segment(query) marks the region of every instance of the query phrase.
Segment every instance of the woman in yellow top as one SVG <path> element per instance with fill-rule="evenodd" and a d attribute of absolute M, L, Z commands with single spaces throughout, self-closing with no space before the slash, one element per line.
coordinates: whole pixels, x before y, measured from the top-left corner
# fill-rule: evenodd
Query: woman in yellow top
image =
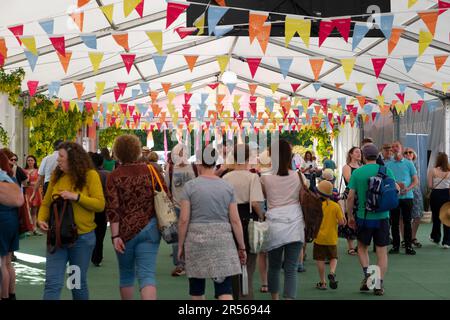
<path fill-rule="evenodd" d="M 38 214 L 38 225 L 44 231 L 49 231 L 48 223 L 50 215 L 50 206 L 54 195 L 58 195 L 65 199 L 72 201 L 75 223 L 77 227 L 79 237 L 71 247 L 64 246 L 56 249 L 54 253 L 47 253 L 46 270 L 46 277 L 44 293 L 44 300 L 58 300 L 64 283 L 67 262 L 74 267 L 74 272 L 80 273 L 75 278 L 75 283 L 72 294 L 74 300 L 85 300 L 89 299 L 87 284 L 87 271 L 92 253 L 96 242 L 94 230 L 96 226 L 94 221 L 95 213 L 104 211 L 105 203 L 100 177 L 95 169 L 89 156 L 80 145 L 72 142 L 64 142 L 59 146 L 57 164 Z"/>

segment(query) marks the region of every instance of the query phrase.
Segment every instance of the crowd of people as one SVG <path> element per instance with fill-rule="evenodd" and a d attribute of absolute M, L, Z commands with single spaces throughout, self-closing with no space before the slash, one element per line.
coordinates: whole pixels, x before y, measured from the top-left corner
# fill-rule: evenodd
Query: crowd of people
<path fill-rule="evenodd" d="M 8 149 L 0 149 L 0 225 L 1 299 L 15 299 L 15 274 L 12 254 L 19 249 L 19 212 L 29 212 L 31 227 L 28 234 L 38 236 L 50 231 L 52 202 L 58 197 L 71 202 L 77 236 L 71 245 L 61 245 L 47 251 L 44 299 L 55 300 L 60 298 L 67 264 L 79 266 L 82 286 L 72 289 L 73 299 L 89 299 L 87 273 L 90 263 L 100 268 L 103 258 L 103 245 L 108 223 L 119 269 L 119 286 L 121 299 L 133 299 L 135 282 L 138 281 L 141 299 L 157 299 L 156 266 L 161 238 L 156 211 L 155 194 L 164 191 L 169 195 L 178 218 L 178 242 L 172 245 L 173 277 L 187 276 L 191 299 L 205 299 L 205 279 L 213 279 L 216 299 L 254 299 L 253 279 L 257 266 L 261 279 L 260 292 L 269 292 L 273 299 L 297 299 L 298 272 L 304 272 L 306 213 L 303 209 L 302 196 L 308 189 L 320 199 L 322 219 L 313 240 L 313 258 L 316 262 L 319 278 L 316 289 L 337 289 L 338 236 L 347 238 L 347 254 L 358 256 L 363 273 L 360 291 L 369 291 L 369 249 L 373 241 L 380 274 L 378 285 L 374 289 L 374 295 L 384 295 L 384 276 L 388 268 L 388 254 L 398 254 L 402 248 L 406 255 L 414 255 L 422 245 L 416 237 L 424 209 L 423 199 L 416 167 L 417 155 L 412 148 L 406 148 L 398 141 L 377 148 L 369 137 L 363 140 L 361 146 L 350 148 L 339 178 L 336 165 L 331 156 L 324 160 L 321 169 L 310 150 L 302 157 L 292 152 L 292 146 L 285 140 L 278 140 L 277 150 L 270 148 L 258 155 L 256 165 L 249 159 L 254 155 L 247 144 L 222 143 L 217 149 L 210 144 L 197 151 L 195 164 L 189 163 L 187 146 L 178 143 L 172 150 L 163 169 L 158 164 L 158 155 L 146 147 L 133 135 L 122 135 L 115 139 L 111 154 L 106 148 L 99 153 L 87 152 L 78 143 L 55 141 L 53 153 L 43 159 L 39 167 L 33 155 L 26 156 L 26 166 L 22 169 L 17 164 L 18 157 Z M 427 176 L 433 225 L 430 240 L 446 249 L 450 248 L 450 217 L 441 209 L 450 199 L 450 165 L 446 153 L 439 153 Z M 371 177 L 377 176 L 381 168 L 395 181 L 398 192 L 398 206 L 389 211 L 367 213 L 367 197 Z M 263 251 L 257 253 L 250 251 L 249 222 L 266 221 L 269 226 Z M 280 284 L 282 269 L 285 275 L 283 289 Z M 327 277 L 326 264 L 330 264 Z"/>

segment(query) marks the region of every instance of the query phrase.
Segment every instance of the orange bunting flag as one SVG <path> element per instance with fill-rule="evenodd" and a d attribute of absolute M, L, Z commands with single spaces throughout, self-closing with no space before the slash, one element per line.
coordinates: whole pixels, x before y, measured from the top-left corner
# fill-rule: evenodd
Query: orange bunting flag
<path fill-rule="evenodd" d="M 79 81 L 81 82 L 73 82 L 73 84 L 76 90 L 77 96 L 78 99 L 82 99 L 81 98 L 85 89 L 83 82 Z"/>
<path fill-rule="evenodd" d="M 167 95 L 170 89 L 171 85 L 171 83 L 161 83 L 161 85 L 166 95 Z"/>
<path fill-rule="evenodd" d="M 324 58 L 313 58 L 309 59 L 310 64 L 314 77 L 315 81 L 317 81 L 320 75 L 321 70 L 324 62 Z"/>
<path fill-rule="evenodd" d="M 335 87 L 338 89 L 339 89 L 345 84 L 343 83 L 335 83 Z"/>
<path fill-rule="evenodd" d="M 441 70 L 440 69 L 445 63 L 448 57 L 448 55 L 437 55 L 433 57 L 435 58 L 434 59 L 436 70 L 437 71 Z"/>
<path fill-rule="evenodd" d="M 268 24 L 264 24 L 260 31 L 257 35 L 257 39 L 264 54 L 265 54 L 270 36 L 271 29 L 271 25 L 269 22 Z"/>
<path fill-rule="evenodd" d="M 249 12 L 249 36 L 250 44 L 252 44 L 257 35 L 261 32 L 263 26 L 268 16 L 267 14 L 262 14 L 250 11 Z"/>
<path fill-rule="evenodd" d="M 255 95 L 256 89 L 258 85 L 256 84 L 254 84 L 250 83 L 249 85 L 248 83 L 249 90 L 252 96 Z"/>
<path fill-rule="evenodd" d="M 152 101 L 152 102 L 156 101 L 157 98 L 159 93 L 158 91 L 151 91 L 150 94 L 149 94 Z"/>
<path fill-rule="evenodd" d="M 83 32 L 84 18 L 84 12 L 76 12 L 78 13 L 74 13 L 70 14 L 71 17 L 75 23 L 78 27 L 81 32 Z"/>
<path fill-rule="evenodd" d="M 195 65 L 198 58 L 199 57 L 195 55 L 191 55 L 187 56 L 188 55 L 184 56 L 185 59 L 191 72 L 193 71 Z"/>
<path fill-rule="evenodd" d="M 226 1 L 224 0 L 215 0 L 215 2 L 221 6 L 226 6 Z"/>
<path fill-rule="evenodd" d="M 436 25 L 439 14 L 439 12 L 437 9 L 436 11 L 426 12 L 418 12 L 418 14 L 429 30 L 433 36 L 435 35 Z"/>
<path fill-rule="evenodd" d="M 128 38 L 128 33 L 126 32 L 124 33 L 116 33 L 112 34 L 112 36 L 116 42 L 116 43 L 122 47 L 127 51 L 129 51 Z"/>
<path fill-rule="evenodd" d="M 356 97 L 359 103 L 361 108 L 363 108 L 365 106 L 366 102 L 366 97 L 362 96 L 358 96 Z"/>
<path fill-rule="evenodd" d="M 77 3 L 77 7 L 79 8 L 85 5 L 91 1 L 89 0 L 78 0 Z"/>
<path fill-rule="evenodd" d="M 8 48 L 7 50 L 5 39 L 0 37 L 0 55 L 5 59 L 7 58 L 7 54 Z"/>
<path fill-rule="evenodd" d="M 67 73 L 68 67 L 72 56 L 72 52 L 70 51 L 65 51 L 65 56 L 64 56 L 58 52 L 57 53 L 59 59 L 65 73 L 66 75 Z"/>
<path fill-rule="evenodd" d="M 390 55 L 396 46 L 399 41 L 400 37 L 404 30 L 404 28 L 400 27 L 394 27 L 391 32 L 391 36 L 388 42 L 388 54 Z"/>
<path fill-rule="evenodd" d="M 429 82 L 427 83 L 423 83 L 423 84 L 426 88 L 431 89 L 433 86 L 435 82 Z"/>
<path fill-rule="evenodd" d="M 225 97 L 225 94 L 218 94 L 217 97 L 217 103 L 220 104 L 221 104 Z"/>

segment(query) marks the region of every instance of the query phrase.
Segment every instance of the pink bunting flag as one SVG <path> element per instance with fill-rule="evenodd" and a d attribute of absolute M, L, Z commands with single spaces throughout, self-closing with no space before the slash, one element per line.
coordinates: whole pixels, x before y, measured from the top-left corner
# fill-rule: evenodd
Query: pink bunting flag
<path fill-rule="evenodd" d="M 64 36 L 55 36 L 53 37 L 49 37 L 49 39 L 57 52 L 58 52 L 63 56 L 65 57 L 65 40 Z"/>
<path fill-rule="evenodd" d="M 185 104 L 187 105 L 188 104 L 190 99 L 191 99 L 192 95 L 192 93 L 184 93 Z"/>
<path fill-rule="evenodd" d="M 119 88 L 114 88 L 113 90 L 116 103 L 120 97 L 120 90 Z"/>
<path fill-rule="evenodd" d="M 294 93 L 296 92 L 300 85 L 300 83 L 291 83 L 291 87 Z"/>
<path fill-rule="evenodd" d="M 22 45 L 22 43 L 20 39 L 20 36 L 24 35 L 23 34 L 24 25 L 22 23 L 21 25 L 11 26 L 13 27 L 8 27 L 8 28 L 15 36 L 20 45 Z"/>
<path fill-rule="evenodd" d="M 66 112 L 68 112 L 70 108 L 70 101 L 63 101 L 63 110 Z"/>
<path fill-rule="evenodd" d="M 377 83 L 377 85 L 378 91 L 380 96 L 383 95 L 383 92 L 385 88 L 387 85 L 387 83 Z"/>
<path fill-rule="evenodd" d="M 128 108 L 130 115 L 132 115 L 135 109 L 135 106 L 133 105 L 129 105 Z"/>
<path fill-rule="evenodd" d="M 386 62 L 387 58 L 371 58 L 374 70 L 376 77 L 377 78 L 378 78 Z"/>
<path fill-rule="evenodd" d="M 169 2 L 167 6 L 166 19 L 166 30 L 189 6 L 189 4 L 184 4 Z"/>
<path fill-rule="evenodd" d="M 218 87 L 219 83 L 217 82 L 215 83 L 208 84 L 209 87 L 213 90 L 214 90 Z"/>
<path fill-rule="evenodd" d="M 135 9 L 137 13 L 138 13 L 141 18 L 143 18 L 144 4 L 144 0 L 142 0 L 136 7 Z"/>
<path fill-rule="evenodd" d="M 88 101 L 85 101 L 85 109 L 88 114 L 92 109 L 92 102 Z"/>
<path fill-rule="evenodd" d="M 377 112 L 372 112 L 372 122 L 374 122 L 377 116 Z"/>
<path fill-rule="evenodd" d="M 321 46 L 326 39 L 330 34 L 334 27 L 334 25 L 333 21 L 328 21 L 322 20 L 320 21 L 319 32 L 319 47 Z"/>
<path fill-rule="evenodd" d="M 120 107 L 123 114 L 126 115 L 127 111 L 127 109 L 128 105 L 125 103 L 121 104 L 120 103 Z"/>
<path fill-rule="evenodd" d="M 441 0 L 438 1 L 438 6 L 440 10 L 439 9 L 439 14 L 443 13 L 444 12 L 448 9 L 450 8 L 450 2 Z"/>
<path fill-rule="evenodd" d="M 119 83 L 118 81 L 117 85 L 120 91 L 118 92 L 120 92 L 120 96 L 123 96 L 127 87 L 127 83 L 121 83 L 121 82 Z"/>
<path fill-rule="evenodd" d="M 246 59 L 253 79 L 255 75 L 260 63 L 262 58 L 248 58 Z"/>
<path fill-rule="evenodd" d="M 332 20 L 334 28 L 335 26 L 339 32 L 346 42 L 348 42 L 349 33 L 350 33 L 351 22 L 351 18 L 345 18 L 341 19 L 336 19 Z"/>
<path fill-rule="evenodd" d="M 0 67 L 3 67 L 5 63 L 5 59 L 3 55 L 0 54 Z"/>
<path fill-rule="evenodd" d="M 187 36 L 188 36 L 194 33 L 198 29 L 194 27 L 178 27 L 173 30 L 176 31 L 180 38 L 183 39 Z"/>
<path fill-rule="evenodd" d="M 404 105 L 405 96 L 405 93 L 396 93 L 396 95 L 400 100 Z"/>
<path fill-rule="evenodd" d="M 34 96 L 36 93 L 39 82 L 40 81 L 34 80 L 29 80 L 31 81 L 27 81 L 27 86 L 29 91 L 29 95 L 32 96 Z"/>
<path fill-rule="evenodd" d="M 134 54 L 121 54 L 121 56 L 123 60 L 125 66 L 128 74 L 129 74 L 132 66 L 134 62 L 136 55 Z"/>
<path fill-rule="evenodd" d="M 329 113 L 328 112 L 328 99 L 320 99 L 319 102 L 322 106 L 324 113 L 325 114 Z"/>
<path fill-rule="evenodd" d="M 419 101 L 415 103 L 411 103 L 411 108 L 413 112 L 417 112 L 416 111 L 420 112 L 423 104 L 424 102 L 423 100 L 419 100 Z"/>

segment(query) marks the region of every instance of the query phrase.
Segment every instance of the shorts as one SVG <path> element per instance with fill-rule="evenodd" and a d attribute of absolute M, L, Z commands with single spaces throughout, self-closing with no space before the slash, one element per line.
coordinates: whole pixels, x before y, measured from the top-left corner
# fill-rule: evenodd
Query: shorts
<path fill-rule="evenodd" d="M 374 239 L 375 246 L 382 247 L 386 246 L 390 244 L 389 231 L 390 227 L 389 223 L 389 219 L 384 219 L 380 220 L 370 220 L 371 225 L 367 226 L 364 222 L 368 220 L 359 220 L 357 230 L 357 239 L 366 246 L 370 246 L 372 238 Z"/>
<path fill-rule="evenodd" d="M 222 282 L 218 282 L 223 279 L 218 280 L 214 280 L 215 296 L 216 299 L 223 295 L 227 294 L 232 295 L 232 285 L 231 276 L 227 276 Z M 205 279 L 195 278 L 189 278 L 189 294 L 192 296 L 200 296 L 204 295 L 205 291 Z"/>
<path fill-rule="evenodd" d="M 0 211 L 0 257 L 7 256 L 11 252 L 17 251 L 19 248 L 19 219 L 17 209 L 13 208 L 8 208 L 8 209 Z"/>
<path fill-rule="evenodd" d="M 322 245 L 314 243 L 313 252 L 313 259 L 317 261 L 322 261 L 334 259 L 337 259 L 337 246 L 335 245 Z"/>

